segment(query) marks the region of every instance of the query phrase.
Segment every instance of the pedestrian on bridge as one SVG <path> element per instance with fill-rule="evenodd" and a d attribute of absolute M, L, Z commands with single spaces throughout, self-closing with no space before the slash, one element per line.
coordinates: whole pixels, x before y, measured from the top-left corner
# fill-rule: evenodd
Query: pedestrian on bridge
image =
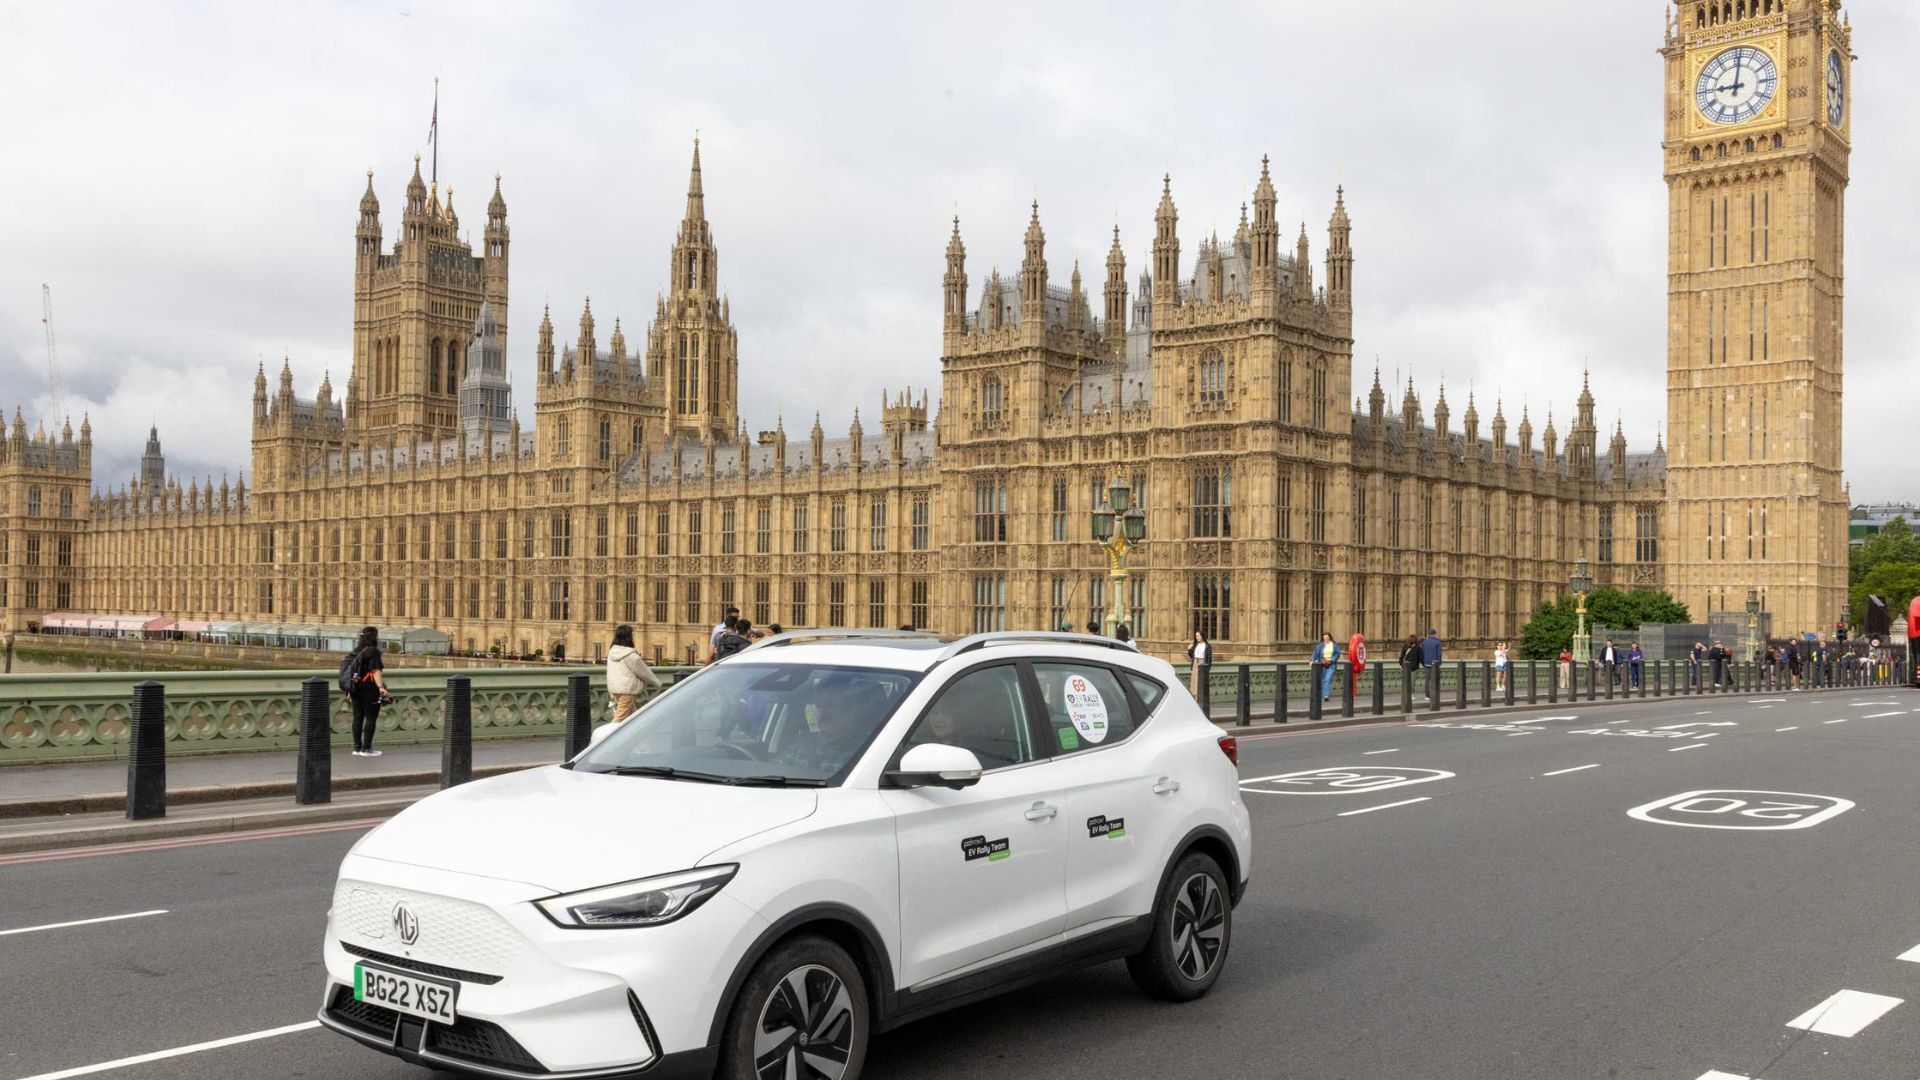
<path fill-rule="evenodd" d="M 1333 679 L 1339 658 L 1340 650 L 1331 633 L 1323 631 L 1319 644 L 1316 646 L 1312 661 L 1317 670 L 1321 696 L 1323 700 L 1330 700 L 1332 695 Z"/>
<path fill-rule="evenodd" d="M 1206 685 L 1213 659 L 1212 647 L 1205 634 L 1199 630 L 1195 630 L 1187 650 L 1187 655 L 1190 661 L 1190 691 L 1197 699 L 1201 697 L 1202 687 Z"/>
<path fill-rule="evenodd" d="M 1639 642 L 1631 642 L 1626 656 L 1630 680 L 1629 684 L 1631 689 L 1639 690 L 1641 684 L 1645 656 Z"/>
<path fill-rule="evenodd" d="M 637 710 L 636 700 L 643 687 L 658 689 L 663 685 L 658 675 L 652 671 L 635 647 L 632 626 L 622 624 L 615 627 L 612 645 L 607 655 L 607 677 L 608 691 L 614 702 L 613 723 L 620 723 Z"/>
<path fill-rule="evenodd" d="M 392 700 L 384 683 L 383 660 L 376 627 L 366 626 L 361 629 L 355 650 L 348 660 L 352 688 L 349 697 L 352 713 L 353 756 L 377 757 L 382 753 L 372 745 L 380 709 Z"/>
<path fill-rule="evenodd" d="M 1504 692 L 1506 685 L 1508 668 L 1510 661 L 1510 651 L 1509 642 L 1501 641 L 1495 645 L 1493 660 L 1493 666 L 1495 677 L 1495 690 Z"/>

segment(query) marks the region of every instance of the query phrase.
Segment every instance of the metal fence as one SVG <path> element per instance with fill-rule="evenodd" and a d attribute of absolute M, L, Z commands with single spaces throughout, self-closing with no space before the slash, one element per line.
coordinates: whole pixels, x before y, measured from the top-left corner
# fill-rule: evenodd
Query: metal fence
<path fill-rule="evenodd" d="M 0 765 L 125 757 L 134 685 L 150 679 L 165 684 L 166 751 L 170 755 L 256 750 L 292 750 L 299 744 L 297 720 L 302 680 L 317 675 L 333 683 L 333 671 L 185 672 L 33 675 L 0 676 Z M 449 675 L 467 675 L 472 685 L 472 734 L 475 739 L 562 734 L 565 729 L 568 675 L 583 673 L 590 677 L 596 718 L 606 718 L 605 667 L 553 667 L 466 670 L 388 668 L 384 678 L 394 701 L 379 714 L 380 741 L 385 745 L 439 742 Z M 333 693 L 329 722 L 336 744 L 350 742 L 351 707 L 344 695 Z M 689 669 L 664 667 L 656 671 L 669 683 Z"/>

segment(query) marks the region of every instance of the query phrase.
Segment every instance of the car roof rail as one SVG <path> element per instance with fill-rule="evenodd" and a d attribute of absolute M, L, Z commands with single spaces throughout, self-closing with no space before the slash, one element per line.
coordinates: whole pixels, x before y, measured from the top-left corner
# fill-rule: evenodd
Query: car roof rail
<path fill-rule="evenodd" d="M 944 662 L 956 656 L 991 645 L 1025 642 L 1037 642 L 1096 646 L 1128 652 L 1138 652 L 1131 645 L 1114 639 L 1086 633 L 1039 631 L 999 631 L 973 634 L 950 643 L 940 654 L 936 662 Z"/>
<path fill-rule="evenodd" d="M 816 628 L 788 631 L 753 643 L 743 652 L 810 641 L 827 640 L 938 640 L 938 635 L 928 631 L 846 628 Z"/>

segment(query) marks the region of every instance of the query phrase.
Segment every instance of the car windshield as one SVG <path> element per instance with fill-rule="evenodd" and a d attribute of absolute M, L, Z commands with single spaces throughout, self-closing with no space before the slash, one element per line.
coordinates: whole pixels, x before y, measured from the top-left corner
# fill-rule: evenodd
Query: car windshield
<path fill-rule="evenodd" d="M 754 663 L 732 660 L 717 665 L 654 701 L 575 761 L 575 769 L 738 784 L 833 783 L 840 779 L 919 679 L 917 673 L 795 663 Z"/>

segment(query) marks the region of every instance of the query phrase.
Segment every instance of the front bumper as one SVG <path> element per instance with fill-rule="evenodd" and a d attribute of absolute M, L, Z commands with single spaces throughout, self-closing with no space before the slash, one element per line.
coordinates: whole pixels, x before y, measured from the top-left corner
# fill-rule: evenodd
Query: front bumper
<path fill-rule="evenodd" d="M 323 949 L 327 977 L 319 1017 L 322 1024 L 363 1044 L 423 1066 L 509 1078 L 673 1077 L 709 1074 L 718 1050 L 708 1042 L 726 978 L 761 927 L 757 915 L 721 894 L 679 922 L 632 930 L 569 930 L 551 924 L 530 902 L 548 892 L 520 883 L 427 869 L 350 855 L 342 867 Z M 353 999 L 354 966 L 364 961 L 458 984 L 455 1024 L 426 1021 Z M 404 902 L 418 934 L 412 944 L 402 945 L 391 915 Z"/>

